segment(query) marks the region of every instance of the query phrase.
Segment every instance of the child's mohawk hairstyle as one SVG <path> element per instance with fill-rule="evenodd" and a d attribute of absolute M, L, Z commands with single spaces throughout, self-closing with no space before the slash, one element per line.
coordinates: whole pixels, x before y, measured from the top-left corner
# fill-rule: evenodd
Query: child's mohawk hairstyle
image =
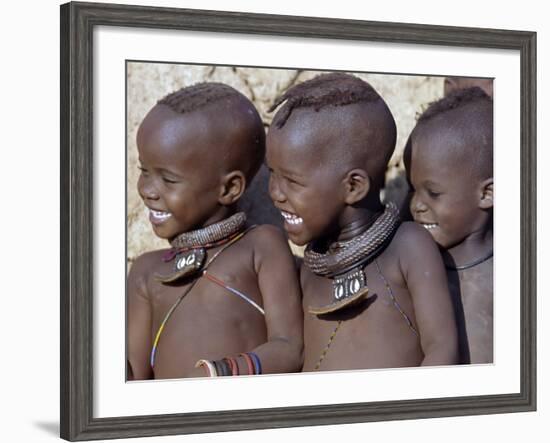
<path fill-rule="evenodd" d="M 361 102 L 373 102 L 381 98 L 377 92 L 367 83 L 359 78 L 349 74 L 339 73 L 330 73 L 321 75 L 291 88 L 278 98 L 269 110 L 270 113 L 281 104 L 286 101 L 281 109 L 275 116 L 273 123 L 277 128 L 282 128 L 295 108 L 313 107 L 315 111 L 327 106 L 341 106 Z"/>
<path fill-rule="evenodd" d="M 221 83 L 210 83 L 204 82 L 180 89 L 167 95 L 156 103 L 166 105 L 176 112 L 181 113 L 187 113 L 203 107 L 208 104 L 218 102 L 224 99 L 234 97 L 243 97 L 240 93 L 231 87 Z"/>
<path fill-rule="evenodd" d="M 437 101 L 431 103 L 426 110 L 422 113 L 418 119 L 419 123 L 430 119 L 435 116 L 454 109 L 459 108 L 473 102 L 484 101 L 491 103 L 492 101 L 491 97 L 479 87 L 475 86 L 468 88 L 455 90 L 445 97 Z"/>

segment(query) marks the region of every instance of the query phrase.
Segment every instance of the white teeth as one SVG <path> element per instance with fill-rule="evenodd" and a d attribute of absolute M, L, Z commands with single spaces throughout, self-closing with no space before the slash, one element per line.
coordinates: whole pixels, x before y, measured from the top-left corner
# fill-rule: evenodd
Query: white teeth
<path fill-rule="evenodd" d="M 290 224 L 295 225 L 297 225 L 303 223 L 303 219 L 298 217 L 299 218 L 288 220 L 287 220 Z"/>
<path fill-rule="evenodd" d="M 280 211 L 283 217 L 289 224 L 293 225 L 297 225 L 303 223 L 303 219 L 302 218 L 284 211 Z"/>
<path fill-rule="evenodd" d="M 150 212 L 154 218 L 160 221 L 168 219 L 170 216 L 171 218 L 171 213 L 163 211 L 158 211 L 151 209 L 150 208 Z"/>
<path fill-rule="evenodd" d="M 435 229 L 433 228 L 437 227 L 437 224 L 422 224 L 422 226 L 423 226 L 428 230 Z"/>

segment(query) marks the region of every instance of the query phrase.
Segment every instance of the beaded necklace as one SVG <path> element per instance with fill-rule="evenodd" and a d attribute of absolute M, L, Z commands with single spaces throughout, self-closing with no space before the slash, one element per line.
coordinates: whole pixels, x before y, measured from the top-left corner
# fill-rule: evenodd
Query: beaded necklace
<path fill-rule="evenodd" d="M 445 268 L 448 270 L 465 270 L 473 267 L 484 262 L 489 259 L 493 256 L 493 250 L 491 249 L 488 253 L 480 258 L 477 259 L 472 262 L 463 265 L 457 266 L 453 266 L 445 264 Z"/>

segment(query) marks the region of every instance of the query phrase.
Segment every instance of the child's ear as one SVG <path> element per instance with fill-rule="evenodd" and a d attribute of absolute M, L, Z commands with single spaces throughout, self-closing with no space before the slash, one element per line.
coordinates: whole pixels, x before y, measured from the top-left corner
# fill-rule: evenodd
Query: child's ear
<path fill-rule="evenodd" d="M 236 202 L 242 195 L 246 187 L 246 178 L 241 171 L 231 171 L 223 177 L 222 183 L 220 191 L 219 203 L 223 205 L 228 206 Z"/>
<path fill-rule="evenodd" d="M 482 209 L 489 209 L 493 207 L 493 177 L 485 180 L 480 184 L 480 198 L 479 207 Z"/>
<path fill-rule="evenodd" d="M 344 180 L 345 192 L 345 204 L 352 205 L 360 201 L 367 196 L 370 189 L 370 179 L 366 171 L 362 169 L 354 169 L 348 172 Z"/>

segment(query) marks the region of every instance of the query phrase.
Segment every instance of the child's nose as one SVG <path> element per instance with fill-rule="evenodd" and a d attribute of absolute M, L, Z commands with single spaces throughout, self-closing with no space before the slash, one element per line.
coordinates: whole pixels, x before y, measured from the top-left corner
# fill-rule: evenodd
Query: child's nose
<path fill-rule="evenodd" d="M 416 213 L 423 212 L 427 210 L 427 207 L 422 201 L 416 194 L 414 194 L 411 200 L 410 207 L 410 209 L 412 213 Z"/>
<path fill-rule="evenodd" d="M 281 190 L 278 180 L 271 173 L 269 181 L 269 194 L 272 201 L 277 202 L 281 202 L 285 200 L 285 196 L 283 192 Z"/>
<path fill-rule="evenodd" d="M 141 178 L 138 182 L 138 191 L 140 195 L 143 200 L 158 200 L 159 196 L 158 192 L 153 182 L 153 180 Z"/>

